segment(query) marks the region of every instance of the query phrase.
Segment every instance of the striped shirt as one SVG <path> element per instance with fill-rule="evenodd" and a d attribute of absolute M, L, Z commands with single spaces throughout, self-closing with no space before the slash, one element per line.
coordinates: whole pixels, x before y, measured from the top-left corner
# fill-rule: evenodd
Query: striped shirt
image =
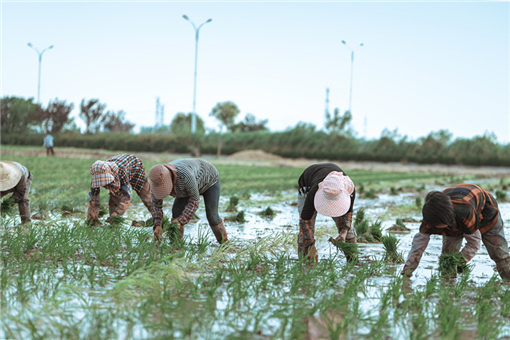
<path fill-rule="evenodd" d="M 314 164 L 305 169 L 298 181 L 299 192 L 307 195 L 300 217 L 305 220 L 310 220 L 316 212 L 314 201 L 315 195 L 318 189 L 318 186 L 330 172 L 335 171 L 342 172 L 346 175 L 340 167 L 333 163 L 317 163 L 319 164 Z M 347 213 L 352 213 L 355 199 L 355 189 L 351 195 L 351 204 Z"/>
<path fill-rule="evenodd" d="M 125 186 L 132 188 L 138 193 L 140 192 L 147 178 L 144 166 L 141 160 L 137 157 L 133 155 L 125 154 L 114 156 L 106 160 L 106 162 L 112 162 L 116 164 L 119 169 L 115 175 L 115 180 L 120 182 L 120 187 Z M 99 186 L 96 188 L 91 188 L 90 196 L 99 196 L 100 190 Z"/>
<path fill-rule="evenodd" d="M 187 224 L 198 208 L 198 204 L 200 200 L 200 196 L 219 181 L 219 172 L 210 162 L 200 159 L 181 159 L 170 162 L 176 167 L 177 176 L 175 183 L 175 197 L 182 198 L 189 198 L 188 202 L 181 216 L 176 217 L 182 225 Z M 156 199 L 152 194 L 152 205 L 151 210 L 154 226 L 160 225 L 163 217 L 162 204 L 163 206 L 163 199 Z"/>
<path fill-rule="evenodd" d="M 472 234 L 477 230 L 484 234 L 493 228 L 498 220 L 499 209 L 496 201 L 490 193 L 476 185 L 470 184 L 462 184 L 446 188 L 443 192 L 451 198 L 456 217 L 454 226 L 449 226 L 446 228 L 437 228 L 433 226 L 421 224 L 420 228 L 420 232 L 428 234 L 439 234 L 445 236 L 460 236 L 463 234 Z"/>

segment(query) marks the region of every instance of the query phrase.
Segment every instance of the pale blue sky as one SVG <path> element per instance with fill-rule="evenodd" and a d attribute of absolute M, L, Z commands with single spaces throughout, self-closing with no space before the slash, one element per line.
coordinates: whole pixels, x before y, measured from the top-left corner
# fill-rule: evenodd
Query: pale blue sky
<path fill-rule="evenodd" d="M 364 47 L 355 49 L 352 107 L 353 125 L 359 137 L 378 138 L 385 127 L 415 139 L 441 129 L 448 129 L 457 137 L 471 137 L 493 131 L 501 142 L 510 142 L 510 2 L 147 2 L 26 2 L 2 0 L 1 94 L 37 98 L 37 55 L 26 43 L 31 42 L 41 50 L 51 44 L 55 47 L 43 54 L 41 88 L 41 101 L 44 105 L 56 97 L 75 103 L 73 116 L 77 117 L 81 99 L 99 98 L 111 110 L 125 110 L 128 120 L 140 126 L 154 125 L 155 119 L 155 100 L 158 95 L 165 106 L 165 123 L 169 123 L 177 112 L 191 112 L 193 98 L 194 30 L 181 16 L 186 13 L 197 25 L 209 18 L 214 19 L 200 30 L 198 61 L 197 112 L 210 128 L 218 129 L 218 122 L 208 115 L 216 103 L 231 100 L 241 109 L 240 119 L 248 112 L 260 119 L 268 119 L 272 131 L 282 130 L 301 121 L 323 127 L 326 88 L 330 89 L 330 112 L 337 106 L 343 112 L 349 106 L 350 52 L 340 41 L 345 40 L 352 48 L 364 42 Z"/>

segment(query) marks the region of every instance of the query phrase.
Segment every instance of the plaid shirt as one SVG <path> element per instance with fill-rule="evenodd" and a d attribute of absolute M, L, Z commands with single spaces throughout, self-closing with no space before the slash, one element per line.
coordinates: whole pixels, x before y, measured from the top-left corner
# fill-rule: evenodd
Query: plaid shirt
<path fill-rule="evenodd" d="M 120 182 L 120 187 L 125 186 L 132 188 L 139 194 L 140 190 L 142 189 L 147 177 L 144 166 L 140 159 L 133 155 L 124 154 L 120 155 L 114 156 L 106 160 L 106 162 L 112 162 L 116 164 L 119 170 L 114 174 L 115 180 Z M 91 188 L 90 196 L 99 196 L 100 188 Z"/>
<path fill-rule="evenodd" d="M 461 184 L 444 189 L 443 193 L 450 197 L 456 214 L 456 222 L 454 226 L 449 226 L 446 228 L 436 228 L 432 226 L 422 224 L 420 227 L 420 232 L 428 234 L 439 234 L 445 236 L 460 236 L 463 234 L 472 234 L 477 230 L 484 234 L 493 228 L 498 220 L 499 209 L 496 201 L 490 193 L 473 184 Z"/>

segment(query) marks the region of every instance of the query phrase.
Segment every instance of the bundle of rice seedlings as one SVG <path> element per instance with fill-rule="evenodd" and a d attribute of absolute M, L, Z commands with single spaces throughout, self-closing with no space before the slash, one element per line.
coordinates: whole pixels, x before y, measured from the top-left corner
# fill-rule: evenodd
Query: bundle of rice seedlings
<path fill-rule="evenodd" d="M 171 222 L 167 216 L 164 216 L 161 225 L 164 231 L 164 227 L 167 225 L 170 225 Z M 145 227 L 153 227 L 153 222 L 152 217 L 145 221 Z"/>
<path fill-rule="evenodd" d="M 355 226 L 356 232 L 358 235 L 362 235 L 368 232 L 369 228 L 369 221 L 365 220 L 363 220 L 359 223 L 356 223 Z"/>
<path fill-rule="evenodd" d="M 370 226 L 369 231 L 370 235 L 377 241 L 381 241 L 382 237 L 382 229 L 381 224 L 382 222 L 378 220 Z"/>
<path fill-rule="evenodd" d="M 398 252 L 397 248 L 400 242 L 395 236 L 391 235 L 387 235 L 382 237 L 382 240 L 383 246 L 385 250 L 385 254 L 384 256 L 385 260 L 391 263 L 396 264 L 403 263 L 404 261 L 402 253 Z"/>
<path fill-rule="evenodd" d="M 245 211 L 243 210 L 241 211 L 240 211 L 234 216 L 232 220 L 236 222 L 244 222 L 246 221 L 245 216 Z"/>
<path fill-rule="evenodd" d="M 459 253 L 452 253 L 448 254 L 442 254 L 439 259 L 439 271 L 442 275 L 447 276 L 455 276 L 459 272 L 463 272 L 470 269 L 470 268 L 465 261 L 463 256 Z"/>
<path fill-rule="evenodd" d="M 407 228 L 401 218 L 397 218 L 395 224 L 386 230 L 396 232 L 409 232 L 410 230 L 411 229 Z"/>
<path fill-rule="evenodd" d="M 258 214 L 261 216 L 269 218 L 273 218 L 275 215 L 276 214 L 275 211 L 268 206 L 265 210 L 263 210 Z"/>
<path fill-rule="evenodd" d="M 14 201 L 10 198 L 5 198 L 7 199 L 2 200 L 0 204 L 0 211 L 1 215 L 9 215 L 13 213 L 15 211 L 14 206 L 15 205 Z"/>
<path fill-rule="evenodd" d="M 163 227 L 163 231 L 167 233 L 166 234 L 168 238 L 171 243 L 177 243 L 181 241 L 181 235 L 180 231 L 181 227 L 179 223 L 173 222 L 175 223 L 171 223 L 165 224 Z"/>
<path fill-rule="evenodd" d="M 365 220 L 365 212 L 363 208 L 357 210 L 354 222 L 355 226 L 356 225 L 364 220 Z"/>
<path fill-rule="evenodd" d="M 358 249 L 357 244 L 348 242 L 338 241 L 330 237 L 329 240 L 330 242 L 344 253 L 348 261 L 350 261 L 354 260 L 358 258 Z"/>
<path fill-rule="evenodd" d="M 417 198 L 416 196 L 415 203 L 416 207 L 421 210 L 423 206 L 423 201 L 421 197 L 419 195 Z"/>
<path fill-rule="evenodd" d="M 229 203 L 225 211 L 228 212 L 237 212 L 237 206 L 239 202 L 239 197 L 237 196 L 231 196 L 229 202 Z"/>

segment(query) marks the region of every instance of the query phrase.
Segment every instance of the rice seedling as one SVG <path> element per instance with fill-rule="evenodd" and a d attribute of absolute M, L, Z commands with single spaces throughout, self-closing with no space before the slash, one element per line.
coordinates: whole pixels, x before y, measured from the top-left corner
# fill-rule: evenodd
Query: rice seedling
<path fill-rule="evenodd" d="M 338 241 L 330 237 L 329 241 L 340 250 L 344 253 L 348 262 L 357 262 L 357 260 L 359 256 L 358 248 L 357 244 L 353 243 Z"/>
<path fill-rule="evenodd" d="M 401 188 L 397 188 L 392 186 L 391 188 L 390 186 L 390 195 L 397 195 L 400 193 L 398 192 L 402 190 Z"/>
<path fill-rule="evenodd" d="M 272 208 L 268 206 L 268 207 L 260 212 L 259 215 L 263 217 L 273 219 L 276 214 L 276 213 Z"/>
<path fill-rule="evenodd" d="M 369 232 L 370 234 L 375 240 L 380 242 L 382 238 L 382 228 L 381 226 L 382 222 L 378 220 L 372 224 L 371 225 L 369 229 Z"/>
<path fill-rule="evenodd" d="M 387 235 L 382 237 L 382 241 L 384 249 L 385 249 L 384 260 L 391 264 L 397 264 L 404 263 L 404 261 L 402 253 L 397 250 L 400 241 L 394 236 L 392 235 Z"/>
<path fill-rule="evenodd" d="M 364 192 L 363 197 L 368 199 L 372 199 L 377 197 L 376 192 L 374 188 L 370 188 Z"/>
<path fill-rule="evenodd" d="M 419 195 L 415 200 L 415 204 L 416 208 L 417 208 L 421 210 L 423 206 L 423 201 L 421 197 Z"/>
<path fill-rule="evenodd" d="M 237 212 L 237 206 L 239 202 L 239 197 L 234 195 L 235 196 L 231 196 L 227 207 L 225 210 L 227 212 Z"/>
<path fill-rule="evenodd" d="M 392 226 L 387 229 L 387 231 L 398 233 L 405 232 L 409 232 L 410 230 L 411 229 L 407 228 L 405 224 L 401 218 L 397 218 L 395 222 Z"/>
<path fill-rule="evenodd" d="M 496 196 L 496 200 L 499 202 L 504 202 L 508 201 L 508 196 L 506 192 L 501 190 L 496 190 L 495 194 Z"/>
<path fill-rule="evenodd" d="M 238 213 L 233 215 L 229 218 L 227 219 L 230 221 L 237 222 L 241 223 L 246 222 L 245 213 L 245 212 L 246 211 L 242 210 L 238 212 L 236 212 Z"/>
<path fill-rule="evenodd" d="M 448 254 L 442 254 L 439 259 L 439 271 L 441 275 L 448 277 L 456 276 L 459 269 L 461 271 L 468 269 L 470 267 L 466 263 L 462 254 L 458 253 L 450 253 Z"/>
<path fill-rule="evenodd" d="M 0 215 L 3 217 L 15 213 L 15 204 L 11 197 L 3 199 L 2 198 L 0 205 Z"/>

